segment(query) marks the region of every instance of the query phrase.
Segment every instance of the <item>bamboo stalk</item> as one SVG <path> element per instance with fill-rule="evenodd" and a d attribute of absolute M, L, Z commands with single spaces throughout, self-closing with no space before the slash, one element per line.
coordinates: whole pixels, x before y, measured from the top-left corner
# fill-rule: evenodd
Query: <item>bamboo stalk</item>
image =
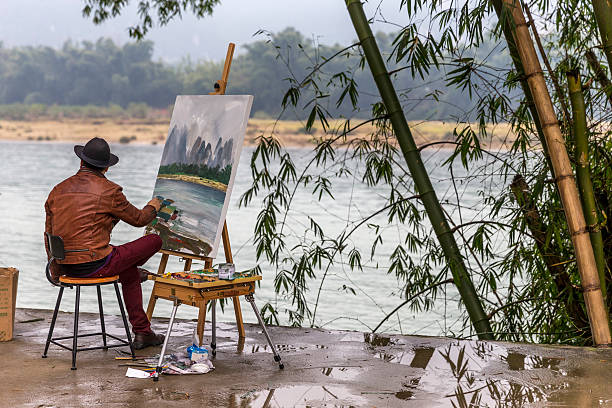
<path fill-rule="evenodd" d="M 607 296 L 605 272 L 605 262 L 604 247 L 597 212 L 597 205 L 592 184 L 588 159 L 589 157 L 588 135 L 587 131 L 586 110 L 579 71 L 569 71 L 567 74 L 568 86 L 573 115 L 573 131 L 575 142 L 575 161 L 578 186 L 583 207 L 583 211 L 589 230 L 591 242 L 598 271 L 602 294 L 605 304 Z"/>
<path fill-rule="evenodd" d="M 531 115 L 539 139 L 541 144 L 544 155 L 547 161 L 548 167 L 554 178 L 554 173 L 552 164 L 550 157 L 546 139 L 544 135 L 533 97 L 526 78 L 522 62 L 520 58 L 513 34 L 513 29 L 510 18 L 503 14 L 503 0 L 490 0 L 502 25 L 502 29 L 507 43 L 509 52 L 518 75 L 520 79 L 520 84 L 524 94 L 526 103 Z"/>
<path fill-rule="evenodd" d="M 608 68 L 612 73 L 612 3 L 608 0 L 592 0 L 595 17 L 600 32 L 601 40 L 601 45 L 608 61 Z"/>
<path fill-rule="evenodd" d="M 526 3 L 523 3 L 524 9 L 530 24 L 532 32 L 542 59 L 546 67 L 558 97 L 565 122 L 569 125 L 569 119 L 570 117 L 564 94 L 557 77 L 551 66 L 539 36 L 534 20 Z"/>
<path fill-rule="evenodd" d="M 589 49 L 585 54 L 588 63 L 591 69 L 594 73 L 597 80 L 602 88 L 604 92 L 607 96 L 612 108 L 612 85 L 605 72 L 604 69 L 598 61 L 597 57 L 593 51 Z"/>
<path fill-rule="evenodd" d="M 493 335 L 489 321 L 481 303 L 440 203 L 434 190 L 412 135 L 396 93 L 363 9 L 360 0 L 346 0 L 347 8 L 367 61 L 391 122 L 395 136 L 398 141 L 419 195 L 428 215 L 430 221 L 442 248 L 455 284 L 460 294 L 474 328 L 480 339 L 487 340 L 493 340 Z"/>
<path fill-rule="evenodd" d="M 520 4 L 517 0 L 504 0 L 505 8 L 512 18 L 514 30 L 514 38 L 537 109 L 549 150 L 556 181 L 565 213 L 575 252 L 578 269 L 580 274 L 584 297 L 594 342 L 598 346 L 608 346 L 611 342 L 610 333 L 606 310 L 601 290 L 597 268 L 583 212 L 571 166 L 563 138 L 542 71 Z"/>

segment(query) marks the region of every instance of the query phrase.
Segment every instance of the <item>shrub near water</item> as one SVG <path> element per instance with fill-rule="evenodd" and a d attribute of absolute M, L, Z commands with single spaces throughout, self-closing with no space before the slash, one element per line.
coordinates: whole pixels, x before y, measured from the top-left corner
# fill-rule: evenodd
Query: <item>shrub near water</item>
<path fill-rule="evenodd" d="M 82 106 L 62 105 L 24 104 L 17 103 L 11 104 L 0 105 L 0 119 L 9 120 L 30 120 L 49 119 L 53 120 L 70 119 L 95 119 L 108 118 L 127 119 L 131 118 L 140 119 L 144 119 L 153 117 L 163 119 L 169 119 L 169 109 L 154 109 L 143 103 L 130 103 L 126 109 L 113 103 L 106 106 L 86 105 Z"/>

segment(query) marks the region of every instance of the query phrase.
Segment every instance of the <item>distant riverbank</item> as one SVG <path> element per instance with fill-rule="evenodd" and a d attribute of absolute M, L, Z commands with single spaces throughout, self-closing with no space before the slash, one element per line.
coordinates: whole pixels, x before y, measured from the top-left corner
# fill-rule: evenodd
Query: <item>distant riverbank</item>
<path fill-rule="evenodd" d="M 226 192 L 227 188 L 227 185 L 216 181 L 203 178 L 196 176 L 180 174 L 158 174 L 157 178 L 162 179 L 166 179 L 175 180 L 197 184 L 203 185 L 220 191 Z"/>
<path fill-rule="evenodd" d="M 89 119 L 80 119 L 42 120 L 20 121 L 0 119 L 0 140 L 23 141 L 49 141 L 82 143 L 93 137 L 101 137 L 112 143 L 133 144 L 164 144 L 168 131 L 169 119 L 127 119 L 111 118 Z M 315 127 L 312 131 L 307 133 L 304 128 L 306 122 L 298 121 L 279 121 L 251 118 L 248 123 L 244 146 L 253 146 L 257 144 L 257 138 L 263 134 L 267 136 L 273 133 L 285 147 L 313 147 L 317 139 L 323 137 L 333 137 L 333 135 L 325 135 L 319 127 Z M 467 124 L 435 121 L 410 122 L 413 135 L 418 145 L 435 142 L 448 142 L 447 147 L 453 147 L 452 143 L 455 139 L 453 132 L 456 127 L 462 128 Z M 490 148 L 509 148 L 515 139 L 509 124 L 490 125 L 487 130 L 489 135 L 488 140 L 481 140 L 481 145 Z M 376 130 L 370 123 L 357 128 L 348 135 L 347 141 L 356 138 L 366 138 Z M 340 121 L 330 122 L 331 128 L 342 126 Z M 350 122 L 354 128 L 361 120 L 356 119 Z M 477 132 L 475 123 L 472 128 Z"/>

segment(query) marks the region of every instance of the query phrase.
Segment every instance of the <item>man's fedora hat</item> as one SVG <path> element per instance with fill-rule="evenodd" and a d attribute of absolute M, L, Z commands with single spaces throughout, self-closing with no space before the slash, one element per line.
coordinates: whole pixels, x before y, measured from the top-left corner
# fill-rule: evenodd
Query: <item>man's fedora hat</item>
<path fill-rule="evenodd" d="M 110 152 L 110 148 L 107 142 L 103 138 L 94 137 L 85 144 L 85 146 L 79 145 L 74 145 L 74 151 L 77 156 L 88 164 L 98 167 L 103 168 L 109 167 L 115 165 L 119 161 L 118 157 Z"/>

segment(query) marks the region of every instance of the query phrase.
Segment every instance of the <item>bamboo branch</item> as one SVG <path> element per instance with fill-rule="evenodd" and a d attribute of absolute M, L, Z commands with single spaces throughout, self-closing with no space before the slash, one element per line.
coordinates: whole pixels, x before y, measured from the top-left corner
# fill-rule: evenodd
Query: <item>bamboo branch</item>
<path fill-rule="evenodd" d="M 419 296 L 428 291 L 442 285 L 455 282 L 453 279 L 446 279 L 428 287 L 418 292 L 399 305 L 395 308 L 390 313 L 386 315 L 372 331 L 374 334 L 386 320 L 387 320 L 400 309 L 407 304 L 415 299 Z"/>
<path fill-rule="evenodd" d="M 597 80 L 602 88 L 604 92 L 607 96 L 612 108 L 612 85 L 605 72 L 604 69 L 599 62 L 594 52 L 590 48 L 585 54 L 587 61 L 591 69 L 594 73 Z"/>
<path fill-rule="evenodd" d="M 491 318 L 496 314 L 501 311 L 511 306 L 525 302 L 537 300 L 543 300 L 542 297 L 531 297 L 529 298 L 519 299 L 519 300 L 508 303 L 507 303 L 496 309 L 492 311 L 488 314 L 488 317 Z"/>
<path fill-rule="evenodd" d="M 413 199 L 420 198 L 416 195 L 399 200 L 379 209 L 367 217 L 364 218 L 351 229 L 347 234 L 342 234 L 337 241 L 339 242 L 335 249 L 333 255 L 329 258 L 333 259 L 340 250 L 345 241 L 364 224 L 369 220 L 398 204 Z M 323 286 L 333 262 L 329 262 L 322 277 L 317 293 L 315 304 L 311 320 L 311 327 L 314 327 L 314 323 Z"/>

